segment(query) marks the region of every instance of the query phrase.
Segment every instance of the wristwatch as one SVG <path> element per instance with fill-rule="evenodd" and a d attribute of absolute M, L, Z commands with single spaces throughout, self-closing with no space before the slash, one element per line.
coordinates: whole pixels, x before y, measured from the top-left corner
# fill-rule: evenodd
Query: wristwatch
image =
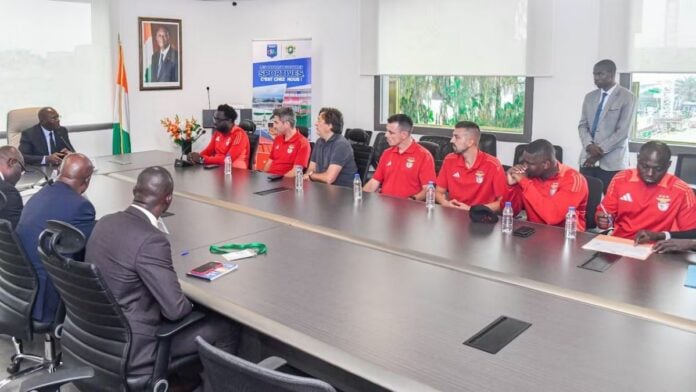
<path fill-rule="evenodd" d="M 204 159 L 201 155 L 199 158 L 199 164 L 203 164 L 204 163 Z"/>

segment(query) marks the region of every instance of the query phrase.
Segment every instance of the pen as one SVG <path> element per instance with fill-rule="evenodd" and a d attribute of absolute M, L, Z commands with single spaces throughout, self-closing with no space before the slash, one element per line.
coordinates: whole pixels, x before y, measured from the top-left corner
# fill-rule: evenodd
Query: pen
<path fill-rule="evenodd" d="M 189 254 L 189 251 L 187 250 L 183 251 L 182 251 L 180 255 L 183 256 L 185 256 Z"/>

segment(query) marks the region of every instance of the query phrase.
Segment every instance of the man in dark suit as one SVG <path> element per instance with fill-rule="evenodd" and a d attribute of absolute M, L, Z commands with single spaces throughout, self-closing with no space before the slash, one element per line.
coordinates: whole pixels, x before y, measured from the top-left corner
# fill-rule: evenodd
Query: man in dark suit
<path fill-rule="evenodd" d="M 100 219 L 87 243 L 85 260 L 98 266 L 107 284 L 121 308 L 131 327 L 132 338 L 127 369 L 130 374 L 149 374 L 154 361 L 157 342 L 155 333 L 162 322 L 179 320 L 191 312 L 192 304 L 183 293 L 172 263 L 171 250 L 166 228 L 160 217 L 168 208 L 173 198 L 173 181 L 171 176 L 163 167 L 151 167 L 142 171 L 133 190 L 133 203 L 124 211 L 108 215 Z M 173 357 L 195 353 L 197 349 L 194 338 L 199 335 L 229 353 L 236 349 L 239 331 L 223 318 L 209 316 L 202 322 L 196 323 L 174 337 L 171 347 Z"/>
<path fill-rule="evenodd" d="M 152 66 L 152 82 L 178 82 L 179 78 L 178 73 L 179 66 L 178 51 L 170 46 L 170 34 L 168 28 L 164 26 L 160 26 L 157 30 L 155 36 L 155 42 L 157 43 L 158 49 L 152 56 L 151 62 Z"/>
<path fill-rule="evenodd" d="M 26 254 L 36 270 L 39 280 L 39 289 L 33 311 L 33 319 L 42 322 L 53 322 L 59 301 L 59 295 L 45 270 L 37 250 L 39 234 L 45 229 L 47 220 L 59 220 L 71 224 L 80 230 L 88 239 L 95 224 L 95 209 L 91 202 L 81 196 L 88 188 L 93 170 L 92 162 L 82 154 L 73 153 L 65 157 L 56 182 L 45 187 L 28 200 L 17 226 L 16 231 Z"/>
<path fill-rule="evenodd" d="M 19 149 L 28 165 L 59 165 L 66 154 L 75 151 L 69 140 L 67 129 L 60 126 L 60 115 L 52 107 L 44 107 L 38 111 L 39 124 L 27 129 L 22 132 L 21 136 Z"/>
<path fill-rule="evenodd" d="M 0 219 L 7 219 L 11 224 L 13 229 L 16 227 L 23 209 L 23 202 L 21 196 L 15 186 L 22 174 L 23 170 L 23 158 L 18 149 L 12 146 L 2 146 L 0 149 L 0 190 L 5 196 L 6 201 L 5 205 L 0 211 Z"/>

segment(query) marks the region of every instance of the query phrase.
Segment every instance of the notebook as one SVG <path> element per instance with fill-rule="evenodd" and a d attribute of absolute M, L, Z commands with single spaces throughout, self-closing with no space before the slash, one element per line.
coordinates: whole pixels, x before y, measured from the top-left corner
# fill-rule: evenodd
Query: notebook
<path fill-rule="evenodd" d="M 238 265 L 232 262 L 208 262 L 198 267 L 193 269 L 187 273 L 187 275 L 206 280 L 212 281 L 233 271 L 237 269 Z"/>

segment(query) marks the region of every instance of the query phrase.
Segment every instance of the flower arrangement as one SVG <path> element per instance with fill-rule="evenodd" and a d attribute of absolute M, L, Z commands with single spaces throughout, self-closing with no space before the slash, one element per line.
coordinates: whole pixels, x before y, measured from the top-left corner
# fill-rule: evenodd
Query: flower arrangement
<path fill-rule="evenodd" d="M 203 134 L 203 129 L 194 117 L 189 118 L 191 119 L 184 119 L 184 123 L 182 128 L 180 117 L 175 115 L 174 120 L 167 118 L 161 120 L 162 127 L 164 127 L 174 143 L 183 147 L 187 145 L 189 146 L 199 138 Z"/>

